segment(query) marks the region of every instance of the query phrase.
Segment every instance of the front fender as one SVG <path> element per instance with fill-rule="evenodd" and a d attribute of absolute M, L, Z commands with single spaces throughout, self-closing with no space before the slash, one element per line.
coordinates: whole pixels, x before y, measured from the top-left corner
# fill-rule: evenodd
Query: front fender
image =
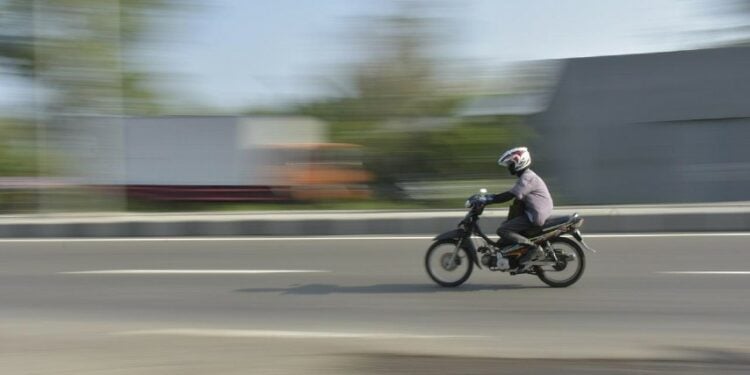
<path fill-rule="evenodd" d="M 471 260 L 478 268 L 482 268 L 478 258 L 477 252 L 473 242 L 469 237 L 464 238 L 464 231 L 460 229 L 456 229 L 443 233 L 435 237 L 432 241 L 438 241 L 450 239 L 460 240 L 463 238 L 462 246 L 464 246 Z"/>
<path fill-rule="evenodd" d="M 437 241 L 449 239 L 460 239 L 463 235 L 464 231 L 460 229 L 453 229 L 455 230 L 448 231 L 437 236 L 433 238 L 433 241 Z"/>

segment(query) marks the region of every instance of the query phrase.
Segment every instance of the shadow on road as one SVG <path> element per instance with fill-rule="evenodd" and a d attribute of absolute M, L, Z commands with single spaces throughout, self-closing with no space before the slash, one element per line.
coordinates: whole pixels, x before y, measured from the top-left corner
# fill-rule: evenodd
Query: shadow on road
<path fill-rule="evenodd" d="M 335 294 L 391 294 L 414 293 L 442 293 L 459 292 L 464 293 L 468 292 L 509 290 L 539 288 L 547 288 L 544 286 L 530 286 L 514 284 L 503 285 L 487 284 L 472 284 L 466 285 L 456 288 L 444 288 L 431 284 L 426 283 L 422 284 L 379 284 L 364 286 L 341 286 L 333 284 L 319 284 L 293 285 L 287 288 L 249 288 L 236 290 L 236 292 L 252 293 L 273 292 L 278 292 L 284 294 L 314 295 Z"/>
<path fill-rule="evenodd" d="M 703 374 L 722 374 L 731 375 L 748 374 L 750 367 L 747 356 L 743 354 L 725 353 L 718 357 L 704 356 L 696 354 L 694 359 L 659 360 L 655 359 L 632 360 L 602 359 L 524 359 L 482 358 L 393 354 L 372 354 L 350 355 L 350 374 L 465 374 L 469 373 L 478 375 L 487 374 L 508 374 L 605 375 L 654 374 L 672 375 Z"/>

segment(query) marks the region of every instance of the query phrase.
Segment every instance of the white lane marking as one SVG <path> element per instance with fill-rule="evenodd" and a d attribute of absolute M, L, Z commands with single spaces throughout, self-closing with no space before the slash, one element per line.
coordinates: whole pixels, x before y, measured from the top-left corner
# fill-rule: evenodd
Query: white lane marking
<path fill-rule="evenodd" d="M 34 243 L 85 242 L 95 242 L 99 243 L 114 242 L 219 242 L 223 241 L 230 242 L 297 241 L 326 241 L 349 240 L 429 240 L 433 239 L 435 235 L 387 236 L 375 235 L 371 236 L 314 236 L 306 237 L 302 236 L 280 237 L 254 237 L 250 236 L 244 237 L 137 237 L 115 238 L 26 238 L 0 239 L 0 243 Z M 745 237 L 750 236 L 750 232 L 688 232 L 684 233 L 624 233 L 602 234 L 583 234 L 583 238 L 645 238 L 660 237 L 664 238 L 673 237 Z"/>
<path fill-rule="evenodd" d="M 352 339 L 435 339 L 458 338 L 482 338 L 487 336 L 457 335 L 428 335 L 406 334 L 380 333 L 335 332 L 303 331 L 265 330 L 243 330 L 221 329 L 163 329 L 161 330 L 153 330 L 133 331 L 115 332 L 114 335 L 151 335 L 174 336 L 208 337 L 231 338 L 276 338 L 287 339 L 291 338 L 298 339 L 308 338 L 309 339 L 327 339 L 331 338 Z"/>
<path fill-rule="evenodd" d="M 687 232 L 685 233 L 625 233 L 603 234 L 587 234 L 583 233 L 582 235 L 584 239 L 589 238 L 644 238 L 659 237 L 663 238 L 674 237 L 743 237 L 750 236 L 750 232 Z"/>
<path fill-rule="evenodd" d="M 224 241 L 231 242 L 278 241 L 321 241 L 344 240 L 417 240 L 434 239 L 434 235 L 424 236 L 316 236 L 306 237 L 302 236 L 286 237 L 254 237 L 250 236 L 246 237 L 136 237 L 114 238 L 34 238 L 12 239 L 0 239 L 0 243 L 29 242 L 33 243 L 56 242 L 192 242 L 213 242 Z"/>
<path fill-rule="evenodd" d="M 663 274 L 680 274 L 703 275 L 750 275 L 750 271 L 665 271 L 656 273 Z"/>
<path fill-rule="evenodd" d="M 215 270 L 206 269 L 124 269 L 119 270 L 101 270 L 83 271 L 61 272 L 59 274 L 277 274 L 300 273 L 327 273 L 332 271 L 324 270 L 228 270 L 214 269 Z"/>

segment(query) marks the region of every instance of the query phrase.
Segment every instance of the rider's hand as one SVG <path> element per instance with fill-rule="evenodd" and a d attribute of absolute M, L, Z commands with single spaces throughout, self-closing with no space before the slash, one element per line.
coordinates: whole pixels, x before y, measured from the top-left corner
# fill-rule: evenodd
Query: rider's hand
<path fill-rule="evenodd" d="M 470 196 L 469 201 L 472 206 L 482 207 L 485 206 L 493 201 L 494 197 L 495 196 L 490 194 L 488 195 L 481 195 L 477 194 L 477 195 Z"/>
<path fill-rule="evenodd" d="M 486 205 L 493 202 L 494 198 L 494 195 L 492 194 L 484 194 L 486 195 L 481 195 L 477 197 L 477 201 L 481 203 L 482 205 Z"/>

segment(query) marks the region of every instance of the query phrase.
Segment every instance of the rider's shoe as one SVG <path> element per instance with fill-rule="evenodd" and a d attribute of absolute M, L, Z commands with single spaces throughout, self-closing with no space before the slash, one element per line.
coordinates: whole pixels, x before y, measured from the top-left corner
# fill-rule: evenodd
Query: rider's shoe
<path fill-rule="evenodd" d="M 533 246 L 528 249 L 526 253 L 521 256 L 518 260 L 519 264 L 517 271 L 517 273 L 527 272 L 533 267 L 532 263 L 536 260 L 543 259 L 545 255 L 543 249 L 539 246 Z"/>

